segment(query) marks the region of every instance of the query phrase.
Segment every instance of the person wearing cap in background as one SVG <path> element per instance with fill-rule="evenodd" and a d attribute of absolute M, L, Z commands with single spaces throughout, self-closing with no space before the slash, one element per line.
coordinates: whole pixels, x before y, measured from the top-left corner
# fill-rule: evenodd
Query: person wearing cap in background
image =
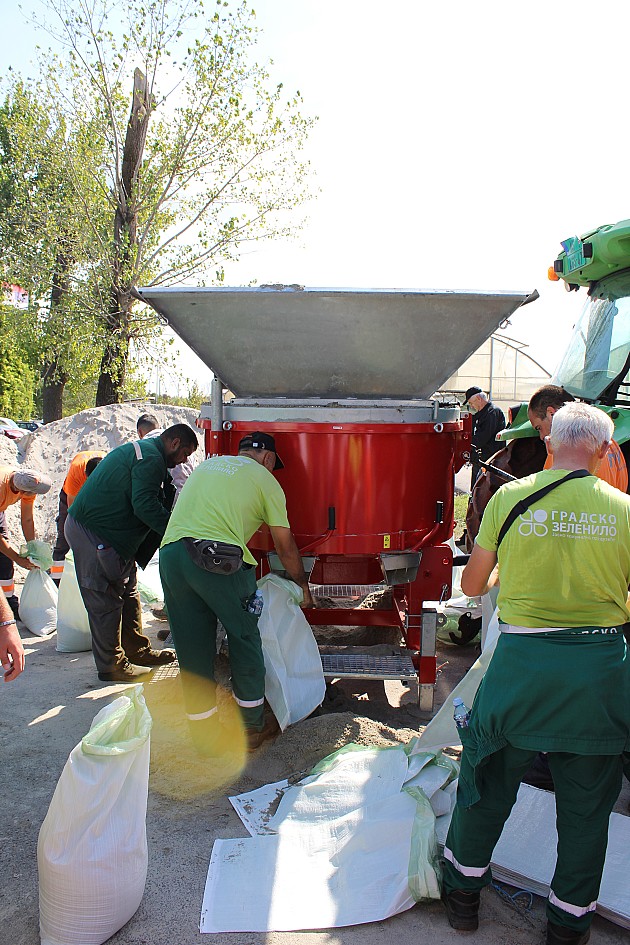
<path fill-rule="evenodd" d="M 198 446 L 196 432 L 186 424 L 175 424 L 155 439 L 126 443 L 109 452 L 83 486 L 69 510 L 64 533 L 73 552 L 78 584 L 88 614 L 94 657 L 100 681 L 112 682 L 135 682 L 154 667 L 174 662 L 175 654 L 171 649 L 154 650 L 142 630 L 142 616 L 137 584 L 136 561 L 144 568 L 155 552 L 167 525 L 174 495 L 169 470 L 187 458 Z"/>
<path fill-rule="evenodd" d="M 181 670 L 184 700 L 192 739 L 199 753 L 220 756 L 227 737 L 218 714 L 214 673 L 217 620 L 222 622 L 227 634 L 233 693 L 242 715 L 249 750 L 254 750 L 279 731 L 275 718 L 264 718 L 265 669 L 257 616 L 246 609 L 256 590 L 256 560 L 246 545 L 261 525 L 267 524 L 278 556 L 291 579 L 303 589 L 302 607 L 314 606 L 299 552 L 289 526 L 284 492 L 272 472 L 284 468 L 271 435 L 256 432 L 241 439 L 237 455 L 212 456 L 192 471 L 169 521 L 160 550 L 160 572 L 173 638 Z M 233 573 L 220 573 L 203 568 L 207 564 L 194 556 L 201 543 L 223 542 L 236 552 L 237 562 Z"/>
<path fill-rule="evenodd" d="M 28 558 L 20 556 L 8 543 L 9 534 L 7 529 L 5 511 L 9 506 L 20 502 L 21 525 L 24 537 L 27 542 L 36 539 L 33 512 L 36 496 L 47 493 L 51 487 L 51 480 L 43 474 L 27 469 L 17 469 L 6 466 L 0 466 L 0 586 L 15 617 L 17 620 L 19 602 L 15 593 L 14 568 L 15 564 L 29 571 L 36 567 Z"/>
<path fill-rule="evenodd" d="M 543 442 L 551 433 L 552 421 L 554 414 L 567 403 L 574 402 L 574 397 L 560 386 L 552 385 L 544 385 L 535 392 L 530 399 L 527 412 L 529 421 Z M 626 461 L 619 446 L 615 441 L 611 440 L 606 454 L 597 469 L 595 474 L 601 479 L 623 492 L 628 492 L 628 473 Z M 551 468 L 552 456 L 548 454 L 545 464 L 544 469 Z"/>
<path fill-rule="evenodd" d="M 56 541 L 52 556 L 54 562 L 50 572 L 52 579 L 58 587 L 63 575 L 65 557 L 70 549 L 65 536 L 64 529 L 69 507 L 71 506 L 79 491 L 95 468 L 105 455 L 104 451 L 92 451 L 86 450 L 76 454 L 73 458 L 59 495 L 58 515 L 56 520 L 57 528 L 57 534 Z"/>
<path fill-rule="evenodd" d="M 471 487 L 475 482 L 481 469 L 478 459 L 487 460 L 497 451 L 496 436 L 506 425 L 505 417 L 501 409 L 494 405 L 480 387 L 474 386 L 466 390 L 464 404 L 469 404 L 475 412 L 473 419 L 472 438 L 473 453 L 471 458 L 472 464 Z"/>

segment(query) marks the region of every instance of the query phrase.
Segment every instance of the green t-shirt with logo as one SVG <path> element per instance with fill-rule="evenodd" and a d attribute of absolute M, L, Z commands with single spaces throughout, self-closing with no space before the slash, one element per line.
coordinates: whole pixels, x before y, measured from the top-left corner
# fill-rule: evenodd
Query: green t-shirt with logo
<path fill-rule="evenodd" d="M 261 525 L 289 527 L 284 492 L 275 477 L 263 466 L 248 456 L 217 456 L 207 460 L 194 469 L 184 486 L 171 516 L 162 542 L 162 546 L 186 537 L 215 540 L 237 545 L 243 549 L 245 562 L 257 564 L 246 544 Z"/>
<path fill-rule="evenodd" d="M 498 551 L 500 586 L 497 602 L 502 622 L 531 628 L 542 627 L 614 626 L 627 622 L 630 618 L 626 604 L 630 574 L 630 497 L 592 475 L 562 484 L 532 506 L 516 519 L 504 538 Z M 496 551 L 499 532 L 508 514 L 518 501 L 567 474 L 566 470 L 555 469 L 541 472 L 501 487 L 486 506 L 476 543 L 486 551 Z"/>

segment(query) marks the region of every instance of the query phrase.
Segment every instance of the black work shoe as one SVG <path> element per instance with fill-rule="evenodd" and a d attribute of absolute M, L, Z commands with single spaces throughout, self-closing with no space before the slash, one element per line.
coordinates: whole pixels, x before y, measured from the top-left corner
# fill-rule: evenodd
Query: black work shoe
<path fill-rule="evenodd" d="M 166 626 L 159 629 L 157 633 L 157 639 L 163 642 L 167 641 L 171 634 L 170 626 Z"/>
<path fill-rule="evenodd" d="M 98 672 L 98 679 L 105 682 L 123 682 L 134 683 L 139 681 L 141 677 L 150 672 L 150 668 L 133 664 L 126 660 L 115 669 L 110 672 Z"/>
<path fill-rule="evenodd" d="M 266 741 L 276 736 L 279 732 L 279 725 L 275 717 L 270 715 L 267 719 L 262 730 L 258 731 L 251 729 L 246 729 L 247 747 L 247 751 L 252 752 L 256 750 Z"/>
<path fill-rule="evenodd" d="M 461 931 L 475 931 L 478 927 L 478 917 L 480 901 L 480 891 L 466 891 L 457 889 L 449 893 L 443 891 L 441 897 L 446 909 L 448 921 L 452 928 Z"/>
<path fill-rule="evenodd" d="M 137 654 L 132 657 L 134 664 L 143 667 L 153 667 L 172 663 L 177 659 L 176 652 L 172 649 L 168 648 L 164 648 L 160 650 L 152 649 L 148 649 Z"/>
<path fill-rule="evenodd" d="M 13 595 L 5 599 L 10 606 L 16 621 L 19 617 L 19 601 L 17 595 Z"/>
<path fill-rule="evenodd" d="M 583 932 L 568 928 L 549 921 L 547 927 L 547 936 L 546 941 L 547 945 L 587 945 L 590 938 L 590 928 Z"/>

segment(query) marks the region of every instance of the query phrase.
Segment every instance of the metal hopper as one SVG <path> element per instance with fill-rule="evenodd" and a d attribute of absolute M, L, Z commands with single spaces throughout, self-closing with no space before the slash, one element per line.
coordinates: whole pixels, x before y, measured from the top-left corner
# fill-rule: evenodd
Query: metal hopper
<path fill-rule="evenodd" d="M 282 397 L 422 399 L 431 396 L 444 382 L 520 305 L 536 297 L 524 292 L 453 292 L 426 290 L 354 289 L 304 289 L 300 287 L 264 287 L 254 288 L 141 288 L 141 296 L 168 321 L 170 326 L 237 397 Z"/>

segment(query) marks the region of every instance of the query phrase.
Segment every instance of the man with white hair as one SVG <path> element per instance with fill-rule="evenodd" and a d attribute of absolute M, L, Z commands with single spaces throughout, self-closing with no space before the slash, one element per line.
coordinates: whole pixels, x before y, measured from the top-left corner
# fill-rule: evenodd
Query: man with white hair
<path fill-rule="evenodd" d="M 546 752 L 555 785 L 559 853 L 547 903 L 547 945 L 586 945 L 606 855 L 609 815 L 620 792 L 623 767 L 630 771 L 630 668 L 622 626 L 630 619 L 627 602 L 630 579 L 630 498 L 594 475 L 612 439 L 613 424 L 603 411 L 582 403 L 569 403 L 555 412 L 547 447 L 553 458 L 552 468 L 501 487 L 487 506 L 471 557 L 462 577 L 462 592 L 471 596 L 483 594 L 500 579 L 498 602 L 501 633 L 493 658 L 478 691 L 466 727 L 461 730 L 463 751 L 457 801 L 444 850 L 443 898 L 451 926 L 461 930 L 477 929 L 480 890 L 491 882 L 490 860 L 517 795 L 521 778 L 539 751 Z"/>
<path fill-rule="evenodd" d="M 466 390 L 464 404 L 468 404 L 474 412 L 471 443 L 473 447 L 471 483 L 474 484 L 481 470 L 479 460 L 488 460 L 500 447 L 496 440 L 497 434 L 506 427 L 505 417 L 500 408 L 496 406 L 477 385 Z"/>
<path fill-rule="evenodd" d="M 19 602 L 15 594 L 14 571 L 15 563 L 27 570 L 35 568 L 28 558 L 22 556 L 11 547 L 8 540 L 9 536 L 6 524 L 5 511 L 9 506 L 20 502 L 21 524 L 24 537 L 27 542 L 35 539 L 35 531 L 33 511 L 36 495 L 47 493 L 51 487 L 51 481 L 47 476 L 29 469 L 18 469 L 7 466 L 0 466 L 0 586 L 14 615 L 17 620 Z"/>

